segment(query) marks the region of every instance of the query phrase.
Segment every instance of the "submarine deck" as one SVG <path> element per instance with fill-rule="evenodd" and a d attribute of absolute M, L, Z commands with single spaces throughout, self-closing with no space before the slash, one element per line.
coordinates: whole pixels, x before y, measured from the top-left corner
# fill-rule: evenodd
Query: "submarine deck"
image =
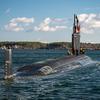
<path fill-rule="evenodd" d="M 28 65 L 22 67 L 17 70 L 17 72 L 24 72 L 28 73 L 26 72 L 30 73 L 34 72 L 36 74 L 38 70 L 39 70 L 43 67 L 47 66 L 51 66 L 49 67 L 53 69 L 57 68 L 61 68 L 61 66 L 68 65 L 68 64 L 77 60 L 82 59 L 86 56 L 85 55 L 81 55 L 77 56 L 73 55 L 72 56 L 68 56 L 55 59 L 51 60 L 42 61 L 38 62 Z"/>

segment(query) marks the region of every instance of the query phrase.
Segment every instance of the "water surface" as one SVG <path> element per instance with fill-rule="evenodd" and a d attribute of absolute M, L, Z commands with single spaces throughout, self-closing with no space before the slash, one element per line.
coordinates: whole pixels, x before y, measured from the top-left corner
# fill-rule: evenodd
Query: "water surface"
<path fill-rule="evenodd" d="M 4 51 L 2 50 L 0 50 L 0 80 L 0 100 L 100 100 L 100 51 L 87 51 L 86 54 L 87 55 L 92 58 L 95 62 L 87 66 L 83 67 L 76 68 L 70 71 L 63 70 L 65 71 L 58 73 L 56 73 L 51 75 L 34 77 L 22 77 L 24 78 L 16 77 L 11 83 L 11 81 L 9 82 L 2 80 L 4 71 L 3 69 L 4 65 Z M 20 49 L 22 50 L 13 50 L 13 72 L 15 73 L 17 69 L 24 65 L 30 64 L 35 62 L 47 59 L 52 59 L 60 57 L 67 55 L 67 54 L 66 50 L 31 50 L 26 49 L 28 50 Z"/>

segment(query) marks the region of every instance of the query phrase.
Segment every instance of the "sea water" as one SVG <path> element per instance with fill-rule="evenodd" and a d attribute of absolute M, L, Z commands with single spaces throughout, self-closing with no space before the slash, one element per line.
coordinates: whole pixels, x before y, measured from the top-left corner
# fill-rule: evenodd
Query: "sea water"
<path fill-rule="evenodd" d="M 100 100 L 100 52 L 99 50 L 95 50 L 89 51 L 91 50 L 86 51 L 86 55 L 93 59 L 92 60 L 88 65 L 87 65 L 83 67 L 79 67 L 73 68 L 76 66 L 71 66 L 73 70 L 66 71 L 66 69 L 65 68 L 62 72 L 51 74 L 52 75 L 29 77 L 21 77 L 23 78 L 15 77 L 16 78 L 12 81 L 6 81 L 2 79 L 4 76 L 4 50 L 0 50 L 0 100 Z M 13 73 L 16 73 L 16 70 L 21 67 L 25 65 L 31 64 L 38 61 L 43 61 L 47 59 L 53 59 L 65 56 L 67 53 L 65 49 L 61 50 L 50 50 L 40 49 L 36 50 L 28 49 L 15 49 L 13 50 L 12 51 L 12 55 L 13 61 L 12 59 L 13 64 L 12 65 Z"/>

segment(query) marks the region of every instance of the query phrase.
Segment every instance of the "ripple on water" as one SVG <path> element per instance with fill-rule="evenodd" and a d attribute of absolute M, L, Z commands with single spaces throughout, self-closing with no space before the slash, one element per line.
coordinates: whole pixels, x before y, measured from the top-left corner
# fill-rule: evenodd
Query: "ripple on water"
<path fill-rule="evenodd" d="M 87 66 L 76 68 L 72 70 L 68 71 L 65 70 L 58 74 L 59 73 L 57 73 L 50 75 L 38 77 L 30 77 L 24 78 L 26 77 L 20 78 L 20 77 L 15 78 L 13 82 L 9 83 L 4 82 L 6 81 L 0 80 L 0 100 L 100 100 L 100 63 L 98 62 L 95 64 L 89 65 Z M 14 62 L 13 66 L 16 66 L 13 68 L 14 70 L 23 65 L 26 64 L 40 60 L 43 60 L 43 59 L 52 57 L 52 58 L 59 57 L 62 55 L 65 55 L 66 52 L 61 50 L 52 51 L 48 50 L 50 51 L 32 50 L 26 51 L 23 53 L 22 54 L 23 50 L 21 51 L 19 51 L 21 50 L 13 52 L 15 53 L 14 58 Z M 3 65 L 0 70 L 0 78 L 2 78 L 3 74 Z M 99 53 L 94 55 L 95 51 L 91 56 L 96 60 L 96 56 L 100 55 L 100 51 Z M 89 54 L 91 54 L 91 52 L 86 53 Z M 33 53 L 35 52 L 36 54 L 34 55 Z M 43 58 L 42 57 L 43 53 L 44 54 Z M 84 63 L 83 61 L 82 65 Z M 30 61 L 27 60 L 29 59 Z M 46 51 L 46 55 L 45 53 Z M 97 59 L 99 59 L 98 57 Z M 1 60 L 3 60 L 2 58 Z M 21 62 L 22 60 L 22 64 Z M 39 58 L 40 56 L 40 59 Z M 26 60 L 28 61 L 25 61 Z"/>

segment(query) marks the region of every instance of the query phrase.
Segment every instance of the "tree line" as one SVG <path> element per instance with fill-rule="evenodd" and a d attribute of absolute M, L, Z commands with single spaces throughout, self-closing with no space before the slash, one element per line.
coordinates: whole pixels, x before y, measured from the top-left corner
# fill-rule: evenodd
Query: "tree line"
<path fill-rule="evenodd" d="M 13 48 L 21 48 L 26 49 L 24 48 L 38 49 L 67 49 L 71 48 L 71 42 L 58 42 L 48 43 L 34 42 L 0 42 L 0 48 L 1 48 L 7 45 L 11 45 Z M 100 51 L 100 44 L 98 43 L 99 44 L 85 43 L 81 43 L 81 48 L 88 49 L 99 49 Z"/>

